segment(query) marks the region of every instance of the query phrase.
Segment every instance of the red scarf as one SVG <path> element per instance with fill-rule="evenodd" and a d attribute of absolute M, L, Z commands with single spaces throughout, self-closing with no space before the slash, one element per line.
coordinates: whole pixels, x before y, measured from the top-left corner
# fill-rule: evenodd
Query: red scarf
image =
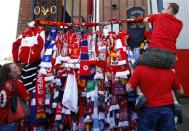
<path fill-rule="evenodd" d="M 45 109 L 45 90 L 46 92 L 45 88 L 46 82 L 45 84 L 44 76 L 40 74 L 38 74 L 36 84 L 36 118 L 46 118 Z"/>

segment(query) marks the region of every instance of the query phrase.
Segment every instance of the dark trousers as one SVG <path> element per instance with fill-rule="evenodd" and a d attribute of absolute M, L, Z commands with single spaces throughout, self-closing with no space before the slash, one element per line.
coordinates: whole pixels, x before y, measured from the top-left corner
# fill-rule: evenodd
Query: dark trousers
<path fill-rule="evenodd" d="M 175 131 L 174 115 L 172 107 L 168 106 L 161 106 L 159 107 L 143 107 L 139 115 L 138 127 L 138 131 L 155 131 L 156 128 L 159 131 Z"/>
<path fill-rule="evenodd" d="M 139 57 L 136 61 L 133 66 L 134 66 L 135 69 L 137 65 L 145 65 L 157 68 L 168 68 L 170 69 L 175 67 L 176 59 L 176 54 L 169 51 L 167 51 L 162 49 L 156 48 L 148 48 L 146 52 L 145 52 L 141 55 Z"/>

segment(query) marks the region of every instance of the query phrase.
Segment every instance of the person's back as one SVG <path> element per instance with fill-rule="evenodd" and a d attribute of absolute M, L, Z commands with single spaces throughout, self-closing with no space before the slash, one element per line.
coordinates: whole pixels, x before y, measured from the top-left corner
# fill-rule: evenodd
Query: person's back
<path fill-rule="evenodd" d="M 128 82 L 126 86 L 126 91 L 129 92 L 134 90 L 137 86 L 138 85 L 140 85 L 141 90 L 147 98 L 148 100 L 144 107 L 140 110 L 138 126 L 138 131 L 142 131 L 153 130 L 157 129 L 159 131 L 169 130 L 170 131 L 174 131 L 174 125 L 175 127 L 173 108 L 172 109 L 173 101 L 173 96 L 171 92 L 172 88 L 173 89 L 177 90 L 178 93 L 183 94 L 183 90 L 175 75 L 171 70 L 165 69 L 161 69 L 153 68 L 148 66 L 140 65 L 142 66 L 137 66 Z"/>
<path fill-rule="evenodd" d="M 178 20 L 175 16 L 171 14 L 166 13 L 164 14 L 155 14 L 149 17 L 148 21 L 151 22 L 153 22 L 153 30 L 151 40 L 149 47 L 159 48 L 170 51 L 174 53 L 176 53 L 176 41 L 179 35 L 183 25 L 182 22 L 183 21 Z"/>
<path fill-rule="evenodd" d="M 135 87 L 138 85 L 140 85 L 140 87 L 145 96 L 147 97 L 148 101 L 146 104 L 146 106 L 158 106 L 169 105 L 173 104 L 173 99 L 171 91 L 172 88 L 178 89 L 180 86 L 180 85 L 176 78 L 174 74 L 171 70 L 163 69 L 159 69 L 141 65 L 142 66 L 137 66 L 137 67 L 134 72 L 134 73 L 128 83 L 129 84 L 131 88 Z"/>
<path fill-rule="evenodd" d="M 145 96 L 147 97 L 148 101 L 146 104 L 146 106 L 160 106 L 173 104 L 173 99 L 171 91 L 172 88 L 179 89 L 180 87 L 180 85 L 176 78 L 174 73 L 170 70 L 164 69 L 158 69 L 147 66 L 142 65 L 137 67 L 128 83 L 128 86 L 129 84 L 131 88 L 135 88 L 138 85 L 140 85 L 140 87 Z"/>

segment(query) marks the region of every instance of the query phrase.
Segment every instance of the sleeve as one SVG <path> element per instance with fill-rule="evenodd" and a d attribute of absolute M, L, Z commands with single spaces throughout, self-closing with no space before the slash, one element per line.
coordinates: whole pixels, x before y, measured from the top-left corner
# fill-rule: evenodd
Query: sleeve
<path fill-rule="evenodd" d="M 127 86 L 131 87 L 131 88 L 135 89 L 138 84 L 139 84 L 140 80 L 140 67 L 137 67 L 134 71 L 129 80 L 127 84 Z"/>
<path fill-rule="evenodd" d="M 156 18 L 157 18 L 159 14 L 155 14 L 147 16 L 149 17 L 148 20 L 148 22 L 154 22 Z"/>
<path fill-rule="evenodd" d="M 174 73 L 174 79 L 172 88 L 176 90 L 178 90 L 182 88 L 182 87 L 178 79 Z"/>
<path fill-rule="evenodd" d="M 180 24 L 179 35 L 183 27 L 183 23 L 184 22 L 180 21 Z"/>
<path fill-rule="evenodd" d="M 45 32 L 43 28 L 41 27 L 38 29 L 40 30 L 38 36 L 37 35 L 38 45 L 38 52 L 39 54 L 38 55 L 40 59 L 39 60 L 41 59 L 44 53 L 45 47 L 44 48 L 45 42 Z"/>
<path fill-rule="evenodd" d="M 29 94 L 26 89 L 22 81 L 18 80 L 17 79 L 16 85 L 17 83 L 17 88 L 18 94 L 24 101 L 28 96 L 29 98 Z"/>
<path fill-rule="evenodd" d="M 19 62 L 18 56 L 19 54 L 19 47 L 21 43 L 22 37 L 22 33 L 13 44 L 12 47 L 12 53 L 14 62 Z"/>

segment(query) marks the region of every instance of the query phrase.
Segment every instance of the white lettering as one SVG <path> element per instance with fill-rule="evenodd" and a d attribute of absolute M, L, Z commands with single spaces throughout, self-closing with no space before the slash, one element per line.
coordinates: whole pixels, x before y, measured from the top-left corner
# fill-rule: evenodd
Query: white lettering
<path fill-rule="evenodd" d="M 43 84 L 43 79 L 41 75 L 40 74 L 37 80 L 38 85 L 37 90 L 38 94 L 44 94 L 44 92 L 43 87 L 44 89 Z"/>
<path fill-rule="evenodd" d="M 135 10 L 131 12 L 131 15 L 138 14 L 143 15 L 145 13 L 143 11 L 139 10 Z"/>

